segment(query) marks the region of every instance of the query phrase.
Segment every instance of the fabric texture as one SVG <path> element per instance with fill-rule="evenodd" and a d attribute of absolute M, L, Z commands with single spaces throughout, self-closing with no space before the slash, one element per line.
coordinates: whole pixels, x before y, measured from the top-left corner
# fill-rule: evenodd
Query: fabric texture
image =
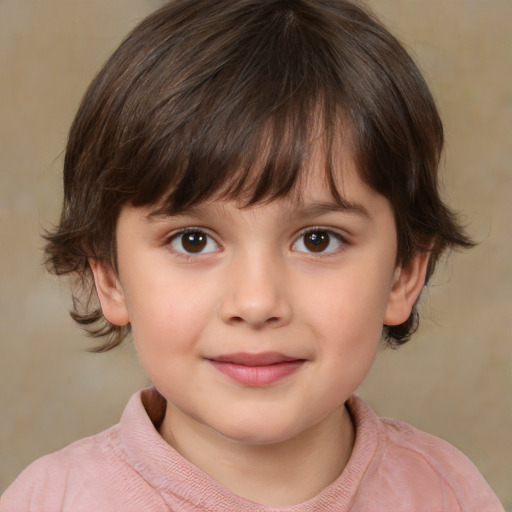
<path fill-rule="evenodd" d="M 166 511 L 307 512 L 319 511 L 426 512 L 503 512 L 503 507 L 474 465 L 460 452 L 448 443 L 399 421 L 378 418 L 367 403 L 357 397 L 351 397 L 347 404 L 356 428 L 356 441 L 349 462 L 339 478 L 315 497 L 302 503 L 286 507 L 263 506 L 239 497 L 218 483 L 185 459 L 162 439 L 155 427 L 162 420 L 166 402 L 153 387 L 135 394 L 128 403 L 119 424 L 101 433 L 74 443 L 60 451 L 37 460 L 25 470 L 3 495 L 0 502 L 0 512 L 162 512 Z"/>

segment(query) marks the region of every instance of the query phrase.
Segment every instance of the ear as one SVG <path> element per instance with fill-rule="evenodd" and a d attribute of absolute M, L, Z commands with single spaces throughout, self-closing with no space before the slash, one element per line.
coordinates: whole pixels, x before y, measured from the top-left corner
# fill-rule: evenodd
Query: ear
<path fill-rule="evenodd" d="M 412 309 L 418 298 L 425 284 L 426 275 L 430 252 L 426 251 L 417 253 L 407 266 L 404 267 L 400 266 L 396 268 L 392 285 L 384 318 L 384 325 L 398 325 L 404 323 L 410 316 Z"/>
<path fill-rule="evenodd" d="M 93 273 L 96 289 L 101 306 L 103 314 L 108 321 L 112 324 L 121 326 L 129 323 L 130 319 L 123 290 L 120 282 L 115 272 L 111 266 L 97 260 L 89 259 L 89 263 Z"/>

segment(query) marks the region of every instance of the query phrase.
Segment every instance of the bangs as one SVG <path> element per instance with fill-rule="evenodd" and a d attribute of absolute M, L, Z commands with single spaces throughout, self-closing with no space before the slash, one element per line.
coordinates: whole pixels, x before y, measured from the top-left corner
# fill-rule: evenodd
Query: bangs
<path fill-rule="evenodd" d="M 235 126 L 227 127 L 227 137 L 214 136 L 196 139 L 188 152 L 176 157 L 175 161 L 156 169 L 152 180 L 145 180 L 138 193 L 131 201 L 132 206 L 145 206 L 158 205 L 157 214 L 175 215 L 191 207 L 214 198 L 221 201 L 236 201 L 243 207 L 269 202 L 291 194 L 300 197 L 311 169 L 316 163 L 312 159 L 321 158 L 325 173 L 325 180 L 334 199 L 342 205 L 343 201 L 335 185 L 340 181 L 340 170 L 335 174 L 333 162 L 333 141 L 340 145 L 340 129 L 327 129 L 323 120 L 319 124 L 318 115 L 304 112 L 304 116 L 291 120 L 284 115 L 274 117 L 261 126 L 235 132 Z"/>
<path fill-rule="evenodd" d="M 189 19 L 183 29 L 175 28 L 172 39 L 154 36 L 161 42 L 153 51 L 152 59 L 143 63 L 131 84 L 121 83 L 121 87 L 131 91 L 118 115 L 127 120 L 116 123 L 123 128 L 112 167 L 118 179 L 120 169 L 123 179 L 124 201 L 136 206 L 163 205 L 162 213 L 172 214 L 210 198 L 236 199 L 247 205 L 272 200 L 299 189 L 314 147 L 321 143 L 326 167 L 326 177 L 336 198 L 331 161 L 333 138 L 338 143 L 349 116 L 342 112 L 344 90 L 324 33 L 310 29 L 304 19 L 313 15 L 304 4 L 299 12 L 292 3 L 284 2 L 279 10 L 269 3 L 269 13 L 259 3 L 254 13 L 233 3 L 230 31 L 235 33 L 228 39 L 222 31 L 196 25 L 190 30 L 194 18 Z M 216 4 L 212 2 L 208 15 L 202 12 L 196 14 L 214 25 Z M 185 39 L 194 37 L 193 51 Z M 130 98 L 137 98 L 137 104 L 132 104 Z M 223 19 L 231 18 L 223 11 Z M 160 28 L 154 25 L 153 33 Z"/>

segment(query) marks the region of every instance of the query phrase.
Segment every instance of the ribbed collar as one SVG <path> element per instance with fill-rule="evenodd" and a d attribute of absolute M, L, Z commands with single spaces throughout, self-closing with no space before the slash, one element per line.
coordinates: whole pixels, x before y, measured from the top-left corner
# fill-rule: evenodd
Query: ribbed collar
<path fill-rule="evenodd" d="M 353 452 L 346 467 L 338 479 L 313 498 L 293 506 L 281 507 L 263 506 L 240 497 L 214 480 L 208 475 L 184 458 L 162 438 L 155 427 L 162 421 L 166 405 L 165 400 L 153 387 L 141 391 L 132 396 L 123 414 L 120 424 L 120 436 L 121 448 L 129 464 L 154 488 L 159 492 L 164 500 L 171 506 L 177 502 L 177 497 L 184 499 L 189 503 L 191 509 L 207 511 L 268 512 L 311 512 L 321 510 L 334 510 L 341 512 L 349 509 L 365 474 L 376 452 L 379 441 L 379 421 L 369 405 L 361 399 L 354 396 L 349 399 L 347 405 L 354 422 L 356 430 L 356 437 Z"/>

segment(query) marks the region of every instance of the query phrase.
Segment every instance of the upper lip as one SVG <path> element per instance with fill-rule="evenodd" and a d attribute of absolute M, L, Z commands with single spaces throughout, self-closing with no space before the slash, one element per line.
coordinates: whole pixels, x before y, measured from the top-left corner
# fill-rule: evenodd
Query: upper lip
<path fill-rule="evenodd" d="M 304 360 L 301 358 L 290 356 L 277 352 L 252 353 L 238 352 L 240 353 L 225 354 L 209 358 L 211 361 L 236 364 L 247 366 L 264 366 L 286 362 Z"/>

